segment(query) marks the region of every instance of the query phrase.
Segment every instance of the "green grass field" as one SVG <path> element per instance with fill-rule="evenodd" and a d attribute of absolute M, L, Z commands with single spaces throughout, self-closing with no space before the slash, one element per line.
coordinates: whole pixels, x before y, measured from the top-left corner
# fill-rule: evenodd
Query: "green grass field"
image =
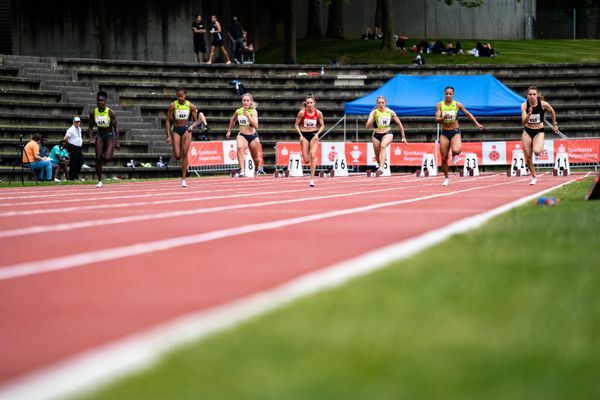
<path fill-rule="evenodd" d="M 426 398 L 461 399 L 533 399 L 600 398 L 600 392 L 600 235 L 600 201 L 586 201 L 582 199 L 592 183 L 590 178 L 557 190 L 552 194 L 560 199 L 560 206 L 540 207 L 530 203 L 493 219 L 479 230 L 456 236 L 417 255 L 338 288 L 317 294 L 200 342 L 183 347 L 167 356 L 155 367 L 122 380 L 106 389 L 81 397 L 87 399 L 416 399 Z"/>
<path fill-rule="evenodd" d="M 557 63 L 600 63 L 600 40 L 480 40 L 460 40 L 464 51 L 474 48 L 477 41 L 484 43 L 491 42 L 498 53 L 497 57 L 491 58 L 478 58 L 471 55 L 441 55 L 425 54 L 426 63 L 439 65 L 448 64 L 534 64 Z M 399 50 L 388 52 L 384 52 L 380 50 L 381 41 L 318 39 L 320 40 L 297 40 L 297 64 L 328 64 L 332 62 L 343 64 L 411 64 L 416 54 L 409 51 L 403 52 Z M 283 43 L 275 43 L 259 50 L 256 56 L 257 63 L 283 63 Z M 415 44 L 419 40 L 408 40 L 408 46 Z M 456 43 L 455 39 L 443 39 L 444 44 L 450 40 Z"/>

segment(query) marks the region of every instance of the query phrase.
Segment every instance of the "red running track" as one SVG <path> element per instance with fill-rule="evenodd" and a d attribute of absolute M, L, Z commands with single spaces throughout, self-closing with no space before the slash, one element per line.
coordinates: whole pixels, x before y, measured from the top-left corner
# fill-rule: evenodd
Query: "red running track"
<path fill-rule="evenodd" d="M 318 179 L 316 188 L 309 190 L 307 178 L 276 179 L 269 177 L 250 179 L 217 178 L 189 180 L 189 188 L 180 188 L 177 181 L 169 181 L 107 185 L 101 189 L 90 186 L 15 188 L 0 191 L 0 241 L 2 248 L 0 267 L 0 340 L 3 349 L 0 355 L 0 386 L 35 371 L 49 368 L 64 359 L 169 321 L 179 316 L 212 308 L 275 287 L 305 274 L 360 255 L 371 250 L 409 239 L 467 217 L 479 214 L 568 181 L 573 178 L 541 176 L 536 186 L 528 185 L 529 179 L 490 174 L 474 178 L 451 178 L 450 187 L 441 186 L 442 178 L 416 178 L 407 174 L 378 179 L 361 176 Z"/>

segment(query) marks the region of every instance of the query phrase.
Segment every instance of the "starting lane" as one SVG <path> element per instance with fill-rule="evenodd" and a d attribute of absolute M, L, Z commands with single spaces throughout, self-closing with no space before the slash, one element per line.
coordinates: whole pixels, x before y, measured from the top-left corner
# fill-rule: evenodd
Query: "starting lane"
<path fill-rule="evenodd" d="M 7 349 L 0 357 L 0 382 L 8 382 L 31 371 L 50 366 L 70 356 L 155 326 L 183 315 L 200 312 L 273 288 L 307 274 L 376 249 L 406 240 L 568 181 L 568 178 L 543 176 L 534 187 L 527 185 L 528 180 L 494 176 L 454 179 L 449 187 L 441 187 L 441 178 L 416 179 L 408 176 L 368 179 L 360 177 L 319 180 L 318 190 L 310 191 L 311 196 L 333 197 L 247 208 L 228 209 L 203 215 L 202 228 L 188 215 L 136 222 L 126 226 L 140 232 L 164 229 L 164 225 L 178 227 L 162 237 L 147 236 L 139 241 L 117 245 L 96 241 L 96 248 L 65 247 L 62 255 L 56 254 L 53 258 L 33 259 L 29 263 L 5 264 L 1 267 L 0 296 L 4 316 L 0 328 L 0 339 Z M 308 180 L 303 179 L 280 181 L 262 179 L 233 183 L 241 188 L 261 183 L 260 191 L 306 187 Z M 98 227 L 80 228 L 81 232 L 66 230 L 60 233 L 63 242 L 71 243 L 83 235 L 96 235 Z M 126 237 L 132 232 L 117 225 L 110 228 L 113 235 Z M 285 193 L 279 201 L 290 201 L 305 194 Z M 22 236 L 20 240 L 40 240 L 36 234 Z M 399 187 L 386 191 L 382 189 L 395 184 Z M 232 183 L 224 180 L 217 183 L 226 186 Z M 362 192 L 344 197 L 338 195 Z"/>

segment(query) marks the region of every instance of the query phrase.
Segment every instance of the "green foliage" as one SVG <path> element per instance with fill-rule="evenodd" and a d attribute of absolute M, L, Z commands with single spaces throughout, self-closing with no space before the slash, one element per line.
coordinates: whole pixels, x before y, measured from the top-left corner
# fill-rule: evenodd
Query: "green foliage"
<path fill-rule="evenodd" d="M 490 42 L 498 53 L 495 58 L 478 58 L 468 54 L 458 55 L 443 55 L 425 54 L 426 63 L 431 65 L 464 64 L 525 64 L 548 63 L 600 63 L 600 40 L 492 40 L 482 38 L 478 39 L 460 39 L 462 47 L 465 52 L 474 47 L 477 41 Z M 297 62 L 303 64 L 327 64 L 331 63 L 348 64 L 411 64 L 416 54 L 409 51 L 396 50 L 392 51 L 384 51 L 380 49 L 381 41 L 375 40 L 349 40 L 329 39 L 311 40 L 303 39 L 297 41 Z M 261 49 L 257 54 L 257 62 L 262 64 L 279 63 L 283 56 L 283 44 L 278 42 Z M 407 43 L 408 49 L 421 38 L 411 38 Z M 451 41 L 455 43 L 457 39 L 438 39 L 445 43 Z"/>

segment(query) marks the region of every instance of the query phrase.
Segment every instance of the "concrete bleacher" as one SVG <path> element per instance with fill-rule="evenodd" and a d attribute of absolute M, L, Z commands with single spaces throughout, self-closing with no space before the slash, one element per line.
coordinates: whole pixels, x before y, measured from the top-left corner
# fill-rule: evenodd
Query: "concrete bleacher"
<path fill-rule="evenodd" d="M 231 80 L 239 79 L 258 103 L 259 129 L 267 169 L 274 164 L 274 144 L 279 141 L 298 139 L 292 124 L 305 96 L 309 92 L 316 96 L 318 108 L 324 113 L 326 127 L 330 127 L 343 116 L 343 104 L 374 90 L 397 74 L 492 74 L 519 94 L 524 95 L 528 86 L 538 85 L 557 112 L 561 131 L 571 137 L 600 137 L 600 64 L 520 65 L 405 66 L 393 65 L 377 66 L 359 65 L 325 66 L 323 75 L 319 74 L 322 66 L 260 65 L 207 65 L 153 62 L 0 56 L 0 170 L 3 180 L 13 164 L 20 135 L 27 139 L 35 132 L 47 135 L 50 147 L 62 138 L 74 115 L 82 117 L 82 128 L 86 137 L 89 112 L 95 105 L 95 94 L 100 88 L 109 94 L 108 105 L 116 112 L 121 133 L 121 149 L 115 152 L 115 160 L 106 168 L 107 176 L 144 177 L 165 176 L 167 172 L 160 168 L 132 169 L 123 166 L 128 162 L 155 164 L 160 156 L 171 157 L 171 151 L 165 140 L 164 117 L 169 103 L 175 100 L 175 88 L 185 86 L 190 101 L 194 102 L 205 115 L 211 129 L 206 135 L 212 140 L 223 140 L 232 112 L 241 104 Z M 463 140 L 519 140 L 522 130 L 518 117 L 477 117 L 486 129 L 481 133 L 467 120 L 462 124 Z M 364 128 L 365 117 L 348 117 L 346 137 L 342 123 L 329 133 L 326 140 L 356 140 L 356 126 L 360 141 L 370 140 L 370 131 Z M 425 141 L 427 136 L 436 133 L 432 117 L 401 117 L 410 141 Z M 86 145 L 84 151 L 86 163 L 93 166 L 93 148 Z M 170 174 L 178 174 L 177 165 L 171 165 Z M 88 179 L 93 179 L 93 169 L 83 175 Z"/>

